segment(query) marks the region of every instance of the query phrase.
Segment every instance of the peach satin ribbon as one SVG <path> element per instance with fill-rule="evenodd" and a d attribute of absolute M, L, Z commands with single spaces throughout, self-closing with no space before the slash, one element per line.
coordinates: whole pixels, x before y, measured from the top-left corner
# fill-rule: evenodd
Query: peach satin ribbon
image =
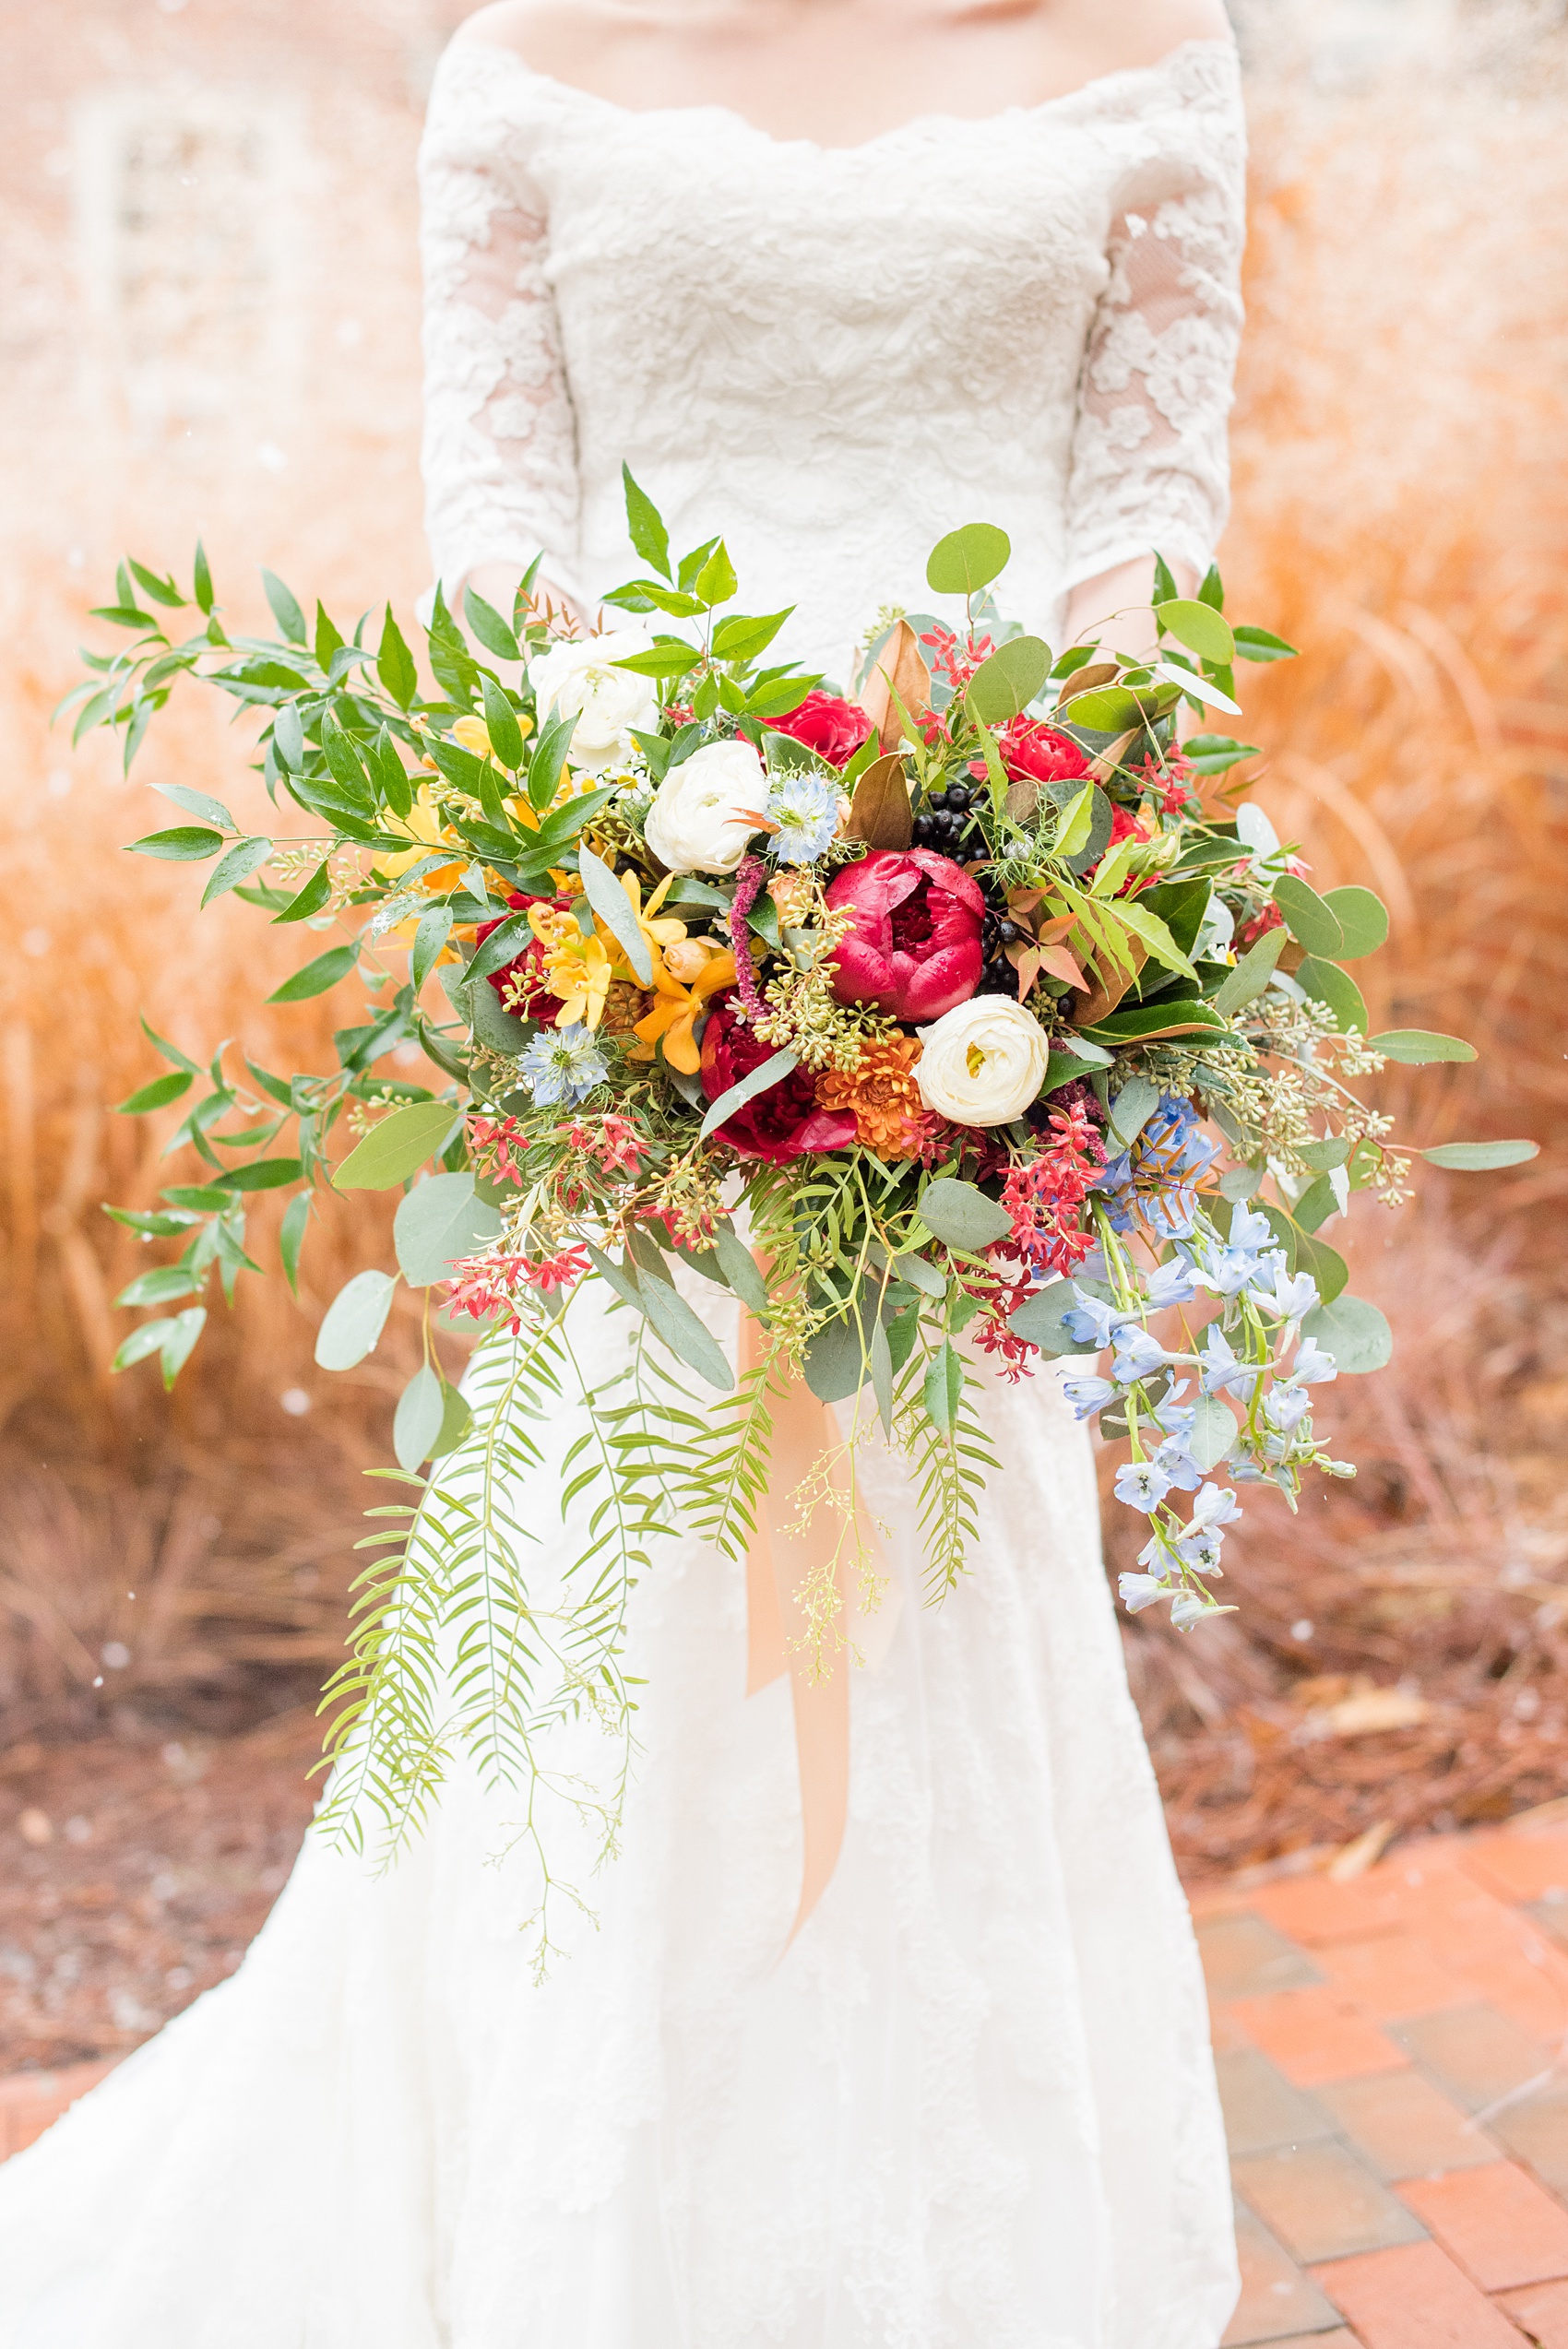
<path fill-rule="evenodd" d="M 769 1487 L 760 1498 L 746 1559 L 748 1621 L 747 1695 L 788 1673 L 790 1680 L 802 1799 L 803 1840 L 802 1884 L 790 1940 L 801 1930 L 835 1871 L 847 1821 L 849 1762 L 849 1654 L 841 1646 L 821 1677 L 814 1679 L 805 1613 L 796 1596 L 812 1567 L 814 1542 L 796 1530 L 791 1496 L 828 1449 L 841 1441 L 833 1412 L 798 1378 L 772 1386 L 773 1441 Z M 887 1649 L 899 1609 L 897 1585 L 889 1586 L 865 1636 L 866 1620 L 853 1602 L 841 1553 L 837 1580 L 843 1609 L 839 1623 L 874 1667 Z M 766 1358 L 765 1335 L 751 1313 L 742 1313 L 740 1349 L 742 1376 Z M 857 1503 L 857 1525 L 873 1557 L 880 1556 L 874 1530 Z"/>

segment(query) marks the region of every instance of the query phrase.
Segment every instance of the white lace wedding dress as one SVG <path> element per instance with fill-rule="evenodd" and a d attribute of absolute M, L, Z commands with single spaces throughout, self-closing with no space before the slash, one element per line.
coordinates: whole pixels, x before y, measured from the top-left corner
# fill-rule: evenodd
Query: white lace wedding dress
<path fill-rule="evenodd" d="M 460 1772 L 426 1838 L 384 1878 L 313 1841 L 240 1973 L 169 2027 L 0 2176 L 0 2343 L 6 2349 L 1215 2349 L 1235 2296 L 1230 2213 L 1198 1967 L 1100 1568 L 1090 1457 L 1048 1373 L 983 1399 L 1000 1456 L 970 1575 L 936 1610 L 922 1608 L 911 1492 L 885 1456 L 867 1469 L 905 1602 L 885 1659 L 853 1677 L 850 1821 L 835 1880 L 786 1954 L 800 1872 L 800 1806 L 787 1683 L 745 1699 L 742 1572 L 693 1543 L 672 1548 L 636 1596 L 630 1666 L 647 1679 L 623 1857 L 590 1885 L 599 1920 L 558 1918 L 572 1951 L 536 1988 L 520 1928 L 538 1890 L 515 1833 L 520 1801 Z M 1067 586 L 1150 548 L 1202 565 L 1224 517 L 1225 421 L 1238 317 L 1242 142 L 1236 62 L 1224 43 L 1198 42 L 1062 99 L 979 123 L 932 117 L 846 151 L 771 139 L 717 107 L 634 114 L 534 75 L 507 52 L 459 43 L 440 68 L 426 143 L 431 538 L 449 587 L 482 560 L 531 558 L 588 599 L 628 572 L 619 473 L 624 457 L 685 544 L 726 532 L 751 611 L 802 602 L 793 647 L 838 675 L 880 600 L 924 601 L 923 556 L 939 531 L 981 518 L 1012 533 L 1006 606 L 1049 633 Z M 625 1327 L 587 1296 L 572 1310 L 589 1373 L 624 1358 Z M 564 1538 L 547 1474 L 531 1506 L 543 1574 Z M 734 1310 L 698 1282 L 686 1291 L 731 1346 Z M 567 1876 L 585 1857 L 561 1821 L 553 1857 Z"/>

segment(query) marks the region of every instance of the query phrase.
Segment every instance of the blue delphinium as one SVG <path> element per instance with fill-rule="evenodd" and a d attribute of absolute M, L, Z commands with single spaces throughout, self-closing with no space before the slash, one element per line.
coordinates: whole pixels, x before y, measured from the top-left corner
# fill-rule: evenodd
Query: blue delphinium
<path fill-rule="evenodd" d="M 584 1024 L 573 1024 L 562 1029 L 544 1029 L 533 1038 L 517 1061 L 518 1074 L 529 1088 L 537 1106 L 577 1107 L 609 1076 L 608 1065 L 597 1049 L 594 1032 Z"/>

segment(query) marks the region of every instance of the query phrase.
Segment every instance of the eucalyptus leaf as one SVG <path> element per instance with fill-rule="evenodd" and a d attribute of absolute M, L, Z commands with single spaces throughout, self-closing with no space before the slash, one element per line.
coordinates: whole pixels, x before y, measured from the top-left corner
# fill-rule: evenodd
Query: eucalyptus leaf
<path fill-rule="evenodd" d="M 1331 959 L 1343 950 L 1344 932 L 1336 917 L 1322 896 L 1303 880 L 1289 872 L 1280 876 L 1274 886 L 1274 898 L 1291 933 L 1311 955 Z"/>
<path fill-rule="evenodd" d="M 1129 1147 L 1141 1133 L 1161 1099 L 1159 1087 L 1146 1078 L 1134 1076 L 1112 1097 L 1111 1115 L 1112 1138 L 1123 1149 Z"/>
<path fill-rule="evenodd" d="M 1232 1447 L 1237 1432 L 1237 1423 L 1231 1412 L 1219 1396 L 1200 1394 L 1195 1402 L 1194 1428 L 1187 1441 L 1187 1448 L 1197 1466 L 1206 1475 L 1218 1466 Z"/>
<path fill-rule="evenodd" d="M 1466 1040 L 1437 1032 L 1408 1029 L 1384 1031 L 1368 1038 L 1368 1049 L 1402 1064 L 1420 1065 L 1440 1062 L 1467 1062 L 1477 1059 L 1476 1048 Z"/>
<path fill-rule="evenodd" d="M 394 1222 L 394 1242 L 401 1274 L 411 1287 L 426 1287 L 451 1279 L 453 1263 L 475 1253 L 503 1230 L 503 1218 L 493 1206 L 477 1196 L 472 1172 L 442 1172 L 416 1184 L 398 1204 Z"/>
<path fill-rule="evenodd" d="M 1038 637 L 1020 635 L 1003 644 L 980 665 L 969 681 L 964 694 L 972 716 L 987 724 L 1001 725 L 1021 714 L 1044 686 L 1051 664 L 1051 649 Z"/>
<path fill-rule="evenodd" d="M 752 1252 L 731 1228 L 721 1226 L 715 1231 L 711 1243 L 712 1252 L 730 1287 L 754 1314 L 765 1314 L 768 1308 L 768 1295 L 762 1273 Z"/>
<path fill-rule="evenodd" d="M 212 872 L 204 889 L 200 902 L 203 908 L 246 879 L 268 860 L 274 850 L 271 838 L 255 836 L 239 842 L 229 849 Z"/>
<path fill-rule="evenodd" d="M 999 575 L 1010 559 L 1012 549 L 1007 533 L 993 526 L 977 522 L 942 537 L 928 559 L 926 574 L 929 586 L 937 593 L 969 596 Z"/>
<path fill-rule="evenodd" d="M 1429 1163 L 1447 1170 L 1483 1171 L 1498 1169 L 1527 1162 L 1538 1155 L 1539 1144 L 1531 1140 L 1518 1139 L 1472 1143 L 1450 1143 L 1423 1149 L 1420 1155 Z"/>
<path fill-rule="evenodd" d="M 314 1357 L 317 1366 L 329 1370 L 346 1370 L 356 1366 L 373 1351 L 384 1329 L 397 1286 L 397 1275 L 371 1268 L 355 1275 L 339 1293 L 328 1309 L 317 1335 Z"/>
<path fill-rule="evenodd" d="M 1281 925 L 1264 931 L 1252 944 L 1212 997 L 1214 1008 L 1229 1018 L 1265 991 L 1287 943 L 1288 933 Z"/>
<path fill-rule="evenodd" d="M 882 1321 L 879 1316 L 872 1325 L 869 1351 L 871 1382 L 885 1434 L 891 1441 L 894 1423 L 894 1369 L 888 1337 Z"/>
<path fill-rule="evenodd" d="M 1206 603 L 1179 598 L 1159 602 L 1154 607 L 1155 616 L 1164 630 L 1202 658 L 1221 665 L 1229 665 L 1235 656 L 1235 636 L 1222 614 Z"/>
<path fill-rule="evenodd" d="M 1013 1219 L 1003 1207 L 971 1184 L 954 1178 L 941 1178 L 928 1184 L 918 1199 L 919 1213 L 927 1228 L 946 1244 L 973 1253 L 1010 1234 Z"/>
<path fill-rule="evenodd" d="M 327 951 L 297 971 L 265 999 L 268 1003 L 283 1003 L 307 1000 L 326 991 L 347 977 L 354 969 L 358 956 L 358 943 L 349 943 Z"/>
<path fill-rule="evenodd" d="M 445 1415 L 445 1395 L 441 1379 L 427 1363 L 417 1371 L 403 1391 L 395 1412 L 393 1430 L 394 1452 L 400 1466 L 409 1474 L 416 1473 L 439 1438 Z"/>
<path fill-rule="evenodd" d="M 461 1121 L 461 1111 L 450 1101 L 410 1104 L 379 1121 L 345 1158 L 335 1173 L 334 1183 L 339 1190 L 391 1188 L 404 1181 L 444 1145 L 455 1125 Z"/>
<path fill-rule="evenodd" d="M 1384 944 L 1389 933 L 1389 918 L 1386 907 L 1372 890 L 1357 885 L 1345 885 L 1324 892 L 1323 901 L 1330 909 L 1340 925 L 1344 939 L 1338 959 L 1355 960 L 1375 952 Z"/>
<path fill-rule="evenodd" d="M 448 907 L 435 907 L 422 916 L 417 926 L 410 955 L 410 981 L 413 994 L 417 998 L 446 942 L 452 929 L 453 916 Z"/>
<path fill-rule="evenodd" d="M 1301 1323 L 1301 1336 L 1314 1341 L 1332 1357 L 1340 1372 L 1361 1374 L 1380 1369 L 1391 1359 L 1394 1338 L 1387 1319 L 1373 1303 L 1343 1292 L 1330 1301 L 1318 1306 L 1306 1315 Z"/>
<path fill-rule="evenodd" d="M 961 1403 L 964 1382 L 963 1363 L 950 1342 L 944 1340 L 932 1358 L 927 1370 L 922 1388 L 922 1400 L 927 1415 L 937 1428 L 945 1433 L 952 1430 Z"/>
<path fill-rule="evenodd" d="M 1086 1349 L 1066 1326 L 1066 1314 L 1078 1309 L 1072 1280 L 1058 1279 L 1032 1292 L 1009 1318 L 1009 1327 L 1050 1358 L 1081 1353 Z"/>
<path fill-rule="evenodd" d="M 181 785 L 155 784 L 152 789 L 206 825 L 214 825 L 228 833 L 237 832 L 238 827 L 233 817 L 224 803 L 207 794 Z"/>
<path fill-rule="evenodd" d="M 1365 1033 L 1370 1023 L 1365 1001 L 1354 979 L 1336 963 L 1311 955 L 1304 957 L 1292 975 L 1306 994 L 1327 1006 L 1333 1014 L 1339 1031 Z"/>

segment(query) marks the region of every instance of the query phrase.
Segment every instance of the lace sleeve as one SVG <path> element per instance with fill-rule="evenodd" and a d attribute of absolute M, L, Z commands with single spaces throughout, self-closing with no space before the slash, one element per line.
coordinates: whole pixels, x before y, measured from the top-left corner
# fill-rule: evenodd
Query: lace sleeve
<path fill-rule="evenodd" d="M 476 566 L 502 561 L 524 569 L 542 549 L 544 575 L 571 592 L 578 528 L 578 486 L 575 418 L 563 362 L 554 302 L 544 267 L 548 247 L 547 206 L 517 150 L 518 135 L 499 119 L 487 94 L 492 72 L 480 51 L 449 48 L 436 77 L 420 156 L 422 257 L 425 281 L 423 466 L 428 543 L 449 605 Z"/>
<path fill-rule="evenodd" d="M 1069 587 L 1152 551 L 1204 572 L 1229 514 L 1228 418 L 1241 317 L 1239 280 L 1244 233 L 1244 126 L 1234 60 L 1223 52 L 1204 61 L 1205 79 L 1183 91 L 1184 103 L 1131 160 L 1119 187 L 1107 250 L 1109 276 L 1091 324 L 1081 374 L 1068 498 Z"/>

